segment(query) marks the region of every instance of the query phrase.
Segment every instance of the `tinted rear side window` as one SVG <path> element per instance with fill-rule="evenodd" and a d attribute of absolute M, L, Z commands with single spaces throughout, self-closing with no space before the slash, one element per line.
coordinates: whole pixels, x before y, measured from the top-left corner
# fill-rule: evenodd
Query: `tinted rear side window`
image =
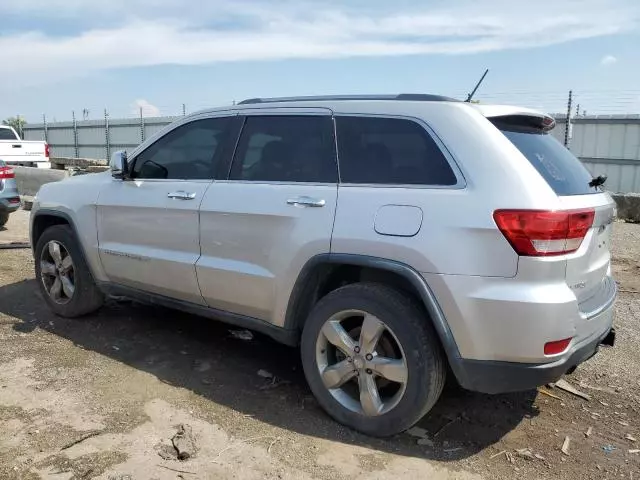
<path fill-rule="evenodd" d="M 557 195 L 562 196 L 587 194 L 602 192 L 599 188 L 589 187 L 592 176 L 577 158 L 551 135 L 546 133 L 526 131 L 528 132 L 501 129 L 502 133 L 512 142 L 537 170 Z"/>
<path fill-rule="evenodd" d="M 417 123 L 410 120 L 386 118 L 340 116 L 336 120 L 341 182 L 361 184 L 407 184 L 449 186 L 457 184 L 456 176 L 441 150 L 425 129 Z"/>

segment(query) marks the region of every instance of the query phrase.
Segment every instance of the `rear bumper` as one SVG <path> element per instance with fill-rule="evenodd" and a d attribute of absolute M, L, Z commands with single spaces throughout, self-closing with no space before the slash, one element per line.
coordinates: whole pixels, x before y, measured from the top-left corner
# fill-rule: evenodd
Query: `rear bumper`
<path fill-rule="evenodd" d="M 20 201 L 16 202 L 18 203 L 10 201 L 10 199 L 19 198 L 16 194 L 16 197 L 0 197 L 0 212 L 7 213 L 11 213 L 17 210 L 22 206 Z"/>
<path fill-rule="evenodd" d="M 613 346 L 615 338 L 615 331 L 612 326 L 613 312 L 613 304 L 591 321 L 603 321 L 606 326 L 605 331 L 599 331 L 594 335 L 576 344 L 558 360 L 550 363 L 534 364 L 494 361 L 472 360 L 461 359 L 461 367 L 457 375 L 460 385 L 469 390 L 492 394 L 519 391 L 526 391 L 557 380 L 563 375 L 596 354 L 601 344 Z"/>
<path fill-rule="evenodd" d="M 615 281 L 609 276 L 604 277 L 601 286 L 587 302 L 579 303 L 574 292 L 566 283 L 565 276 L 566 265 L 561 262 L 532 266 L 521 260 L 517 277 L 509 278 L 422 274 L 434 294 L 450 329 L 457 349 L 452 355 L 461 359 L 529 364 L 545 364 L 564 358 L 565 353 L 552 358 L 543 354 L 545 343 L 572 337 L 571 349 L 604 332 L 611 323 L 606 313 L 610 311 L 616 296 Z"/>

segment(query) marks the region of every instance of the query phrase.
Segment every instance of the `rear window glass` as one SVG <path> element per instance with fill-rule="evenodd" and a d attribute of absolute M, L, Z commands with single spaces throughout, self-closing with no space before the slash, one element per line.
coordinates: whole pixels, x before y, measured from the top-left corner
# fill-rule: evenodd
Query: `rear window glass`
<path fill-rule="evenodd" d="M 16 136 L 13 132 L 12 130 L 4 128 L 0 128 L 0 140 L 17 140 Z"/>
<path fill-rule="evenodd" d="M 599 188 L 590 187 L 589 183 L 593 177 L 576 157 L 550 134 L 530 131 L 525 132 L 505 129 L 501 128 L 502 133 L 512 142 L 537 170 L 557 195 L 562 196 L 587 194 L 602 192 Z"/>

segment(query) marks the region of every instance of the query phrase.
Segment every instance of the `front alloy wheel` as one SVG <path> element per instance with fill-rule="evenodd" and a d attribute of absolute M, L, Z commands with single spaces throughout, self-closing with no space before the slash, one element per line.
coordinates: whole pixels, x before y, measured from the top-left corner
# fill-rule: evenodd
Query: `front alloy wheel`
<path fill-rule="evenodd" d="M 34 249 L 35 275 L 43 298 L 54 313 L 63 317 L 72 318 L 88 314 L 98 309 L 103 303 L 104 297 L 94 281 L 77 238 L 69 225 L 57 224 L 48 228 L 37 238 Z"/>
<path fill-rule="evenodd" d="M 60 305 L 64 305 L 68 303 L 72 300 L 75 290 L 75 274 L 73 261 L 71 256 L 63 244 L 54 240 L 50 240 L 41 251 L 40 268 L 42 285 L 52 301 Z"/>

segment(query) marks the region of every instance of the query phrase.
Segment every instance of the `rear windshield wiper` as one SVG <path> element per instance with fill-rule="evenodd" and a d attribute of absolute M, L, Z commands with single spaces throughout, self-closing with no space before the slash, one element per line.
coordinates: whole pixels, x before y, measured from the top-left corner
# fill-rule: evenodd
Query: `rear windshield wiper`
<path fill-rule="evenodd" d="M 589 186 L 595 188 L 604 185 L 608 177 L 605 175 L 600 175 L 596 177 L 595 177 L 589 182 Z"/>

